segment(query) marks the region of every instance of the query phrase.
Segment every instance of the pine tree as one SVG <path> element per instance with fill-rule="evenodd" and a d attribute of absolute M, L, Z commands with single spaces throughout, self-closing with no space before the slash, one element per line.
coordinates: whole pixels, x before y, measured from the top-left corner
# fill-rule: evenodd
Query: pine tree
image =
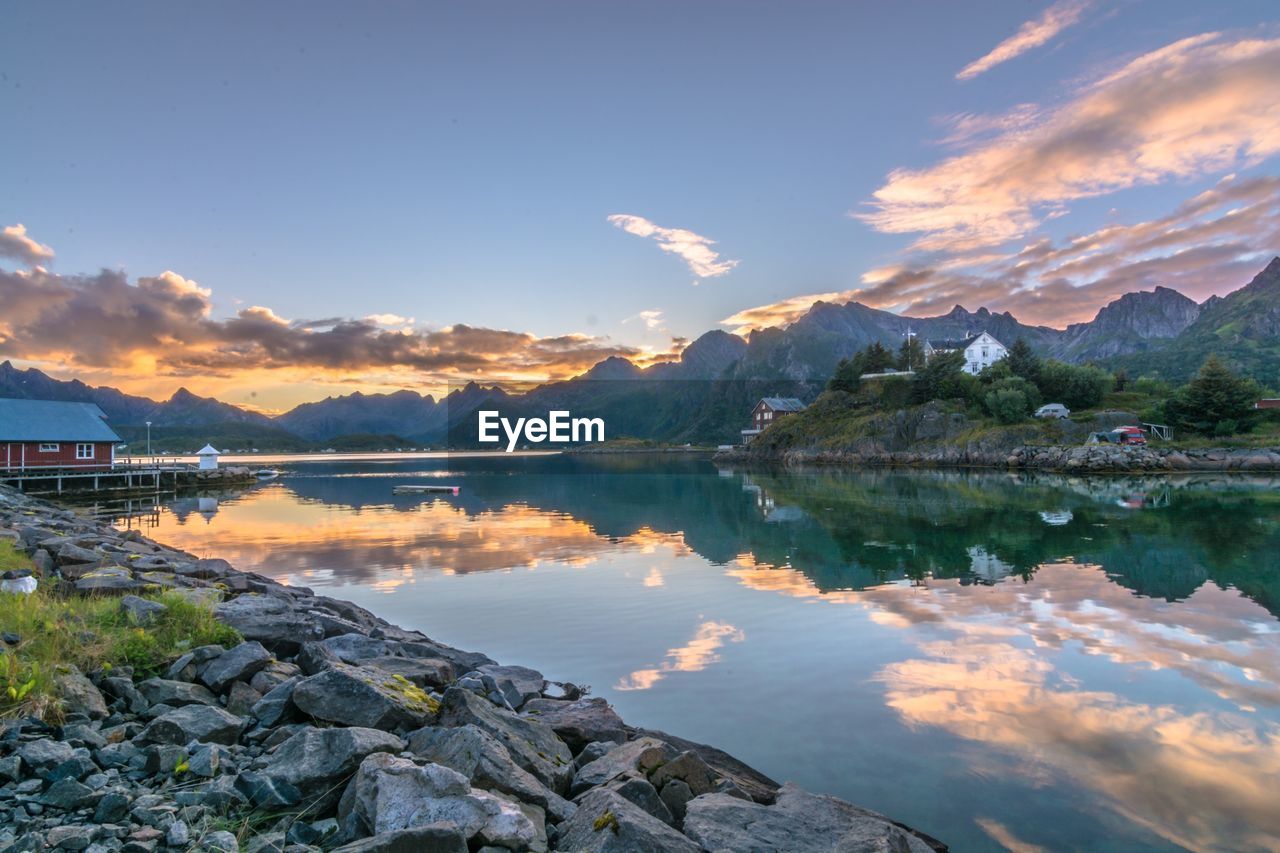
<path fill-rule="evenodd" d="M 1005 359 L 1012 374 L 1034 384 L 1039 384 L 1042 362 L 1027 342 L 1020 337 L 1010 348 Z"/>
<path fill-rule="evenodd" d="M 918 338 L 913 335 L 907 338 L 900 347 L 897 355 L 896 368 L 900 370 L 918 370 L 923 368 L 925 360 L 923 348 Z"/>
<path fill-rule="evenodd" d="M 1254 414 L 1253 407 L 1260 393 L 1255 382 L 1235 375 L 1216 355 L 1211 354 L 1205 361 L 1197 375 L 1167 403 L 1166 412 L 1175 424 L 1207 435 L 1231 435 L 1247 427 Z"/>

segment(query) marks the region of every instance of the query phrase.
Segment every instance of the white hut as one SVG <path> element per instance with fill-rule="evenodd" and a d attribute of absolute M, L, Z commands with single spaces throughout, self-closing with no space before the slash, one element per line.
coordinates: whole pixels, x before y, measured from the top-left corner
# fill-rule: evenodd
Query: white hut
<path fill-rule="evenodd" d="M 219 451 L 210 444 L 207 444 L 195 454 L 199 457 L 199 470 L 216 470 L 218 466 Z"/>

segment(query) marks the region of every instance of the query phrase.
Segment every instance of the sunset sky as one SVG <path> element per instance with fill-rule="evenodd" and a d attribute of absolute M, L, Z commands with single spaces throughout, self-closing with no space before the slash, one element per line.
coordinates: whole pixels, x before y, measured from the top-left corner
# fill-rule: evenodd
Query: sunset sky
<path fill-rule="evenodd" d="M 445 380 L 566 377 L 611 354 L 649 361 L 712 328 L 741 332 L 794 319 L 819 297 L 920 315 L 983 305 L 1051 326 L 1090 319 L 1101 305 L 1126 291 L 1168 285 L 1198 300 L 1242 286 L 1280 249 L 1280 15 L 1276 3 L 1070 0 L 967 3 L 650 2 L 63 4 L 8 1 L 0 34 L 0 114 L 6 118 L 0 186 L 0 360 L 163 398 L 179 387 L 270 411 L 349 390 L 437 389 Z"/>

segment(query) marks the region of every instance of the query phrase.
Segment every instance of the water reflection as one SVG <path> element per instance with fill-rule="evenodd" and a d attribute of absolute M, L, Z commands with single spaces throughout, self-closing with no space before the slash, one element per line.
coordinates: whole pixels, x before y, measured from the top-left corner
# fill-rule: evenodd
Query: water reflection
<path fill-rule="evenodd" d="M 396 591 L 395 603 L 420 602 L 424 628 L 446 640 L 483 636 L 478 645 L 501 656 L 504 641 L 542 668 L 596 666 L 598 690 L 645 723 L 671 726 L 733 746 L 766 769 L 893 813 L 967 849 L 1280 849 L 1280 673 L 1280 481 L 1267 478 L 1075 478 L 934 472 L 841 474 L 719 471 L 704 461 L 545 459 L 440 461 L 461 496 L 399 499 L 391 487 L 428 476 L 421 460 L 364 477 L 358 463 L 309 465 L 241 493 L 179 500 L 159 515 L 153 535 L 187 549 L 346 597 Z M 556 633 L 529 631 L 555 613 Z M 777 725 L 780 705 L 794 730 Z"/>

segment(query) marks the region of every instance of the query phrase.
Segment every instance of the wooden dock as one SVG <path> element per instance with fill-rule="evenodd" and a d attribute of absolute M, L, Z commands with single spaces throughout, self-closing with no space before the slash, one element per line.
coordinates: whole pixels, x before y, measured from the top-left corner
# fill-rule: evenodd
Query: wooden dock
<path fill-rule="evenodd" d="M 99 466 L 86 470 L 73 466 L 56 468 L 38 467 L 0 468 L 0 483 L 15 487 L 21 492 L 35 496 L 61 495 L 65 492 L 97 492 L 142 494 L 176 490 L 181 478 L 194 470 L 193 466 L 175 461 L 154 460 L 146 462 L 118 462 L 109 467 Z"/>

